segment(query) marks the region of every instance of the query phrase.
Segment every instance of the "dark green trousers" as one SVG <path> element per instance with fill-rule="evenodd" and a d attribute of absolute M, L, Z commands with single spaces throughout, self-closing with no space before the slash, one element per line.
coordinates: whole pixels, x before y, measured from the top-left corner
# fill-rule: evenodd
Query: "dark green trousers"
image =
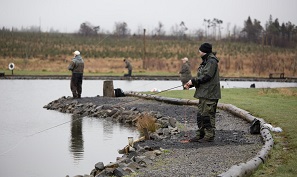
<path fill-rule="evenodd" d="M 197 134 L 200 138 L 203 138 L 205 134 L 205 130 L 208 135 L 208 137 L 214 137 L 215 129 L 215 117 L 218 101 L 218 99 L 211 99 L 213 100 L 201 98 L 200 97 L 198 105 L 197 122 L 198 129 Z"/>
<path fill-rule="evenodd" d="M 83 73 L 72 73 L 71 81 L 70 86 L 73 96 L 73 98 L 80 98 L 81 96 L 82 91 L 82 87 Z"/>

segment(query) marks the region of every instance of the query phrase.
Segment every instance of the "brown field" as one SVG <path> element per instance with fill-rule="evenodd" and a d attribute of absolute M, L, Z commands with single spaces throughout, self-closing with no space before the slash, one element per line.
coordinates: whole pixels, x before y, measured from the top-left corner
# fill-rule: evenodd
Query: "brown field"
<path fill-rule="evenodd" d="M 2 31 L 0 41 L 0 72 L 5 71 L 9 75 L 8 64 L 12 62 L 15 63 L 15 74 L 62 74 L 69 73 L 67 67 L 72 57 L 73 50 L 80 50 L 85 61 L 85 73 L 94 75 L 98 74 L 121 75 L 127 71 L 124 67 L 123 57 L 128 58 L 131 62 L 133 66 L 133 74 L 154 75 L 177 75 L 180 69 L 182 63 L 180 59 L 184 57 L 188 57 L 190 62 L 193 75 L 195 75 L 201 60 L 198 54 L 198 48 L 200 44 L 204 42 L 190 37 L 182 40 L 169 38 L 159 39 L 148 35 L 144 43 L 142 36 L 130 36 L 125 38 L 121 38 L 116 36 L 106 36 L 102 35 L 85 37 L 71 34 L 28 33 L 9 32 Z M 268 77 L 270 73 L 284 73 L 286 77 L 297 77 L 297 58 L 296 47 L 288 48 L 283 48 L 256 43 L 239 42 L 224 40 L 218 41 L 210 41 L 213 45 L 213 51 L 217 52 L 217 56 L 220 60 L 219 67 L 221 76 L 226 77 Z"/>
<path fill-rule="evenodd" d="M 292 54 L 272 55 L 268 55 L 263 58 L 256 55 L 255 54 L 231 56 L 225 55 L 218 55 L 220 60 L 219 67 L 221 76 L 226 77 L 268 77 L 270 73 L 285 73 L 285 77 L 296 77 L 297 73 L 297 60 L 296 55 Z M 37 71 L 54 74 L 68 73 L 67 66 L 73 56 L 70 55 L 66 57 L 55 59 L 40 59 L 36 58 L 30 59 L 10 58 L 0 59 L 0 71 L 7 70 L 9 63 L 15 63 L 15 74 L 18 71 L 26 71 L 30 73 L 32 71 Z M 177 75 L 182 64 L 181 60 L 176 58 L 177 59 L 147 59 L 145 62 L 148 63 L 146 69 L 143 68 L 144 63 L 142 59 L 129 59 L 133 66 L 133 74 L 150 74 Z M 101 74 L 120 75 L 127 72 L 122 58 L 100 58 L 96 59 L 92 58 L 84 58 L 85 64 L 85 74 Z M 200 58 L 189 58 L 193 74 L 194 76 L 201 61 Z"/>

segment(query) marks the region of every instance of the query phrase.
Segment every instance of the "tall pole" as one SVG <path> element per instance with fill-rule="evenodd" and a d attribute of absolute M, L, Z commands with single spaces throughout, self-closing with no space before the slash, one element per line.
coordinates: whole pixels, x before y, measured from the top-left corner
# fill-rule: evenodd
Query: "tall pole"
<path fill-rule="evenodd" d="M 146 52 L 146 50 L 145 37 L 146 29 L 144 29 L 143 34 L 143 69 L 147 69 Z"/>

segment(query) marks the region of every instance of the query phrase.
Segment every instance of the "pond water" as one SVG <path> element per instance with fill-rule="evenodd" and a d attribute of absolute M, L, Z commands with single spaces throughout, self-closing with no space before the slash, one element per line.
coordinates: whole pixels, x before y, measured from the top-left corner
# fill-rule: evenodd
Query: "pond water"
<path fill-rule="evenodd" d="M 0 98 L 1 102 L 0 111 L 0 176 L 45 177 L 61 176 L 62 177 L 67 175 L 72 176 L 80 174 L 89 174 L 97 162 L 102 162 L 105 164 L 116 161 L 116 157 L 122 156 L 116 152 L 128 143 L 127 137 L 131 136 L 136 139 L 139 136 L 137 131 L 132 127 L 128 127 L 101 119 L 85 117 L 78 121 L 73 121 L 74 117 L 69 114 L 65 114 L 55 111 L 43 109 L 43 106 L 54 100 L 64 96 L 70 96 L 69 80 L 0 80 Z M 178 89 L 182 87 L 174 88 L 180 85 L 180 81 L 140 81 L 114 80 L 114 88 L 120 88 L 125 91 L 149 91 L 155 88 L 159 90 L 165 90 L 173 88 Z M 297 83 L 259 82 L 246 82 L 222 81 L 221 84 L 224 88 L 249 88 L 251 84 L 255 83 L 256 88 L 271 87 L 269 88 L 282 87 L 297 87 Z M 84 80 L 82 97 L 91 97 L 103 94 L 102 88 L 103 84 L 103 80 Z"/>

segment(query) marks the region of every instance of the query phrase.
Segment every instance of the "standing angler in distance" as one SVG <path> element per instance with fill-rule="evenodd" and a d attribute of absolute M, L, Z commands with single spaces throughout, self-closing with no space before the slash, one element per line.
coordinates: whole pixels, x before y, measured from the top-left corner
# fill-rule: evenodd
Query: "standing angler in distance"
<path fill-rule="evenodd" d="M 74 53 L 73 51 L 74 57 L 70 63 L 68 67 L 68 70 L 72 71 L 72 73 L 70 87 L 74 99 L 79 98 L 81 98 L 82 88 L 82 84 L 84 68 L 84 62 L 82 57 L 81 56 L 79 51 L 75 51 Z"/>

